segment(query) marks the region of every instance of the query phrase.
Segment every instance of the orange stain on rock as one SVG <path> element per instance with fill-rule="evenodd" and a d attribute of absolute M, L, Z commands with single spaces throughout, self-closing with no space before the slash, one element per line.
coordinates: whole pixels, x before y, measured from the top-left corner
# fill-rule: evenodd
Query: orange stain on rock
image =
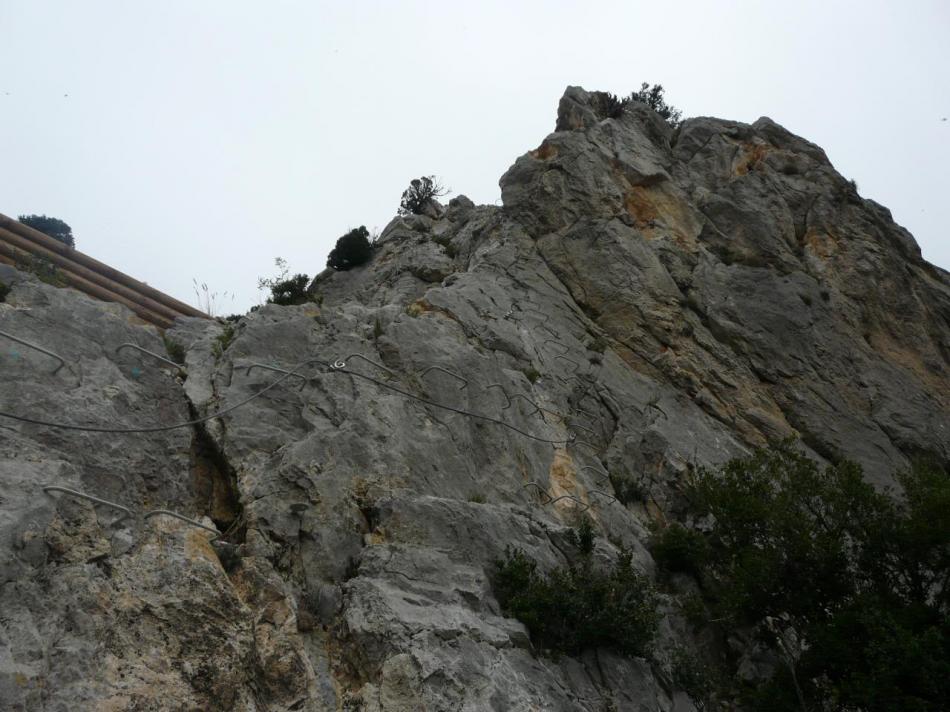
<path fill-rule="evenodd" d="M 557 156 L 558 152 L 556 146 L 547 142 L 543 142 L 538 148 L 531 152 L 531 155 L 538 160 L 546 161 Z"/>
<path fill-rule="evenodd" d="M 829 259 L 837 250 L 837 243 L 834 237 L 826 232 L 813 229 L 809 229 L 802 239 L 803 247 L 812 255 L 820 259 L 825 260 Z"/>
<path fill-rule="evenodd" d="M 642 233 L 645 238 L 651 240 L 665 237 L 670 239 L 683 250 L 693 251 L 696 247 L 696 239 L 701 227 L 691 212 L 685 200 L 666 184 L 654 186 L 632 186 L 625 194 L 624 200 L 627 213 L 634 219 L 636 228 Z"/>
<path fill-rule="evenodd" d="M 753 170 L 757 169 L 761 164 L 766 155 L 770 150 L 769 145 L 762 143 L 743 143 L 741 146 L 742 153 L 739 157 L 735 165 L 734 171 L 736 175 L 744 175 Z"/>

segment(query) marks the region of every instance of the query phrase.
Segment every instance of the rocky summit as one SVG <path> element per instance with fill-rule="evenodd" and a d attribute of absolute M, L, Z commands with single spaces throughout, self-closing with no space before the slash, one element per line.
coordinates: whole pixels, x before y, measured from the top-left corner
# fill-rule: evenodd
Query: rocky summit
<path fill-rule="evenodd" d="M 103 303 L 0 264 L 0 330 L 60 355 L 65 364 L 13 340 L 0 343 L 0 708 L 7 710 L 469 711 L 484 710 L 687 711 L 703 708 L 672 672 L 676 650 L 698 650 L 702 637 L 662 585 L 657 588 L 658 624 L 649 651 L 636 656 L 606 646 L 550 655 L 499 602 L 492 580 L 505 552 L 520 551 L 543 573 L 571 563 L 581 517 L 593 527 L 592 560 L 607 567 L 626 551 L 637 574 L 656 581 L 658 568 L 648 548 L 652 529 L 674 518 L 689 474 L 786 439 L 817 462 L 856 461 L 867 481 L 883 492 L 919 455 L 950 463 L 950 274 L 924 261 L 912 236 L 835 170 L 822 149 L 767 118 L 748 124 L 699 116 L 673 128 L 645 104 L 632 103 L 616 118 L 603 116 L 604 95 L 571 86 L 560 101 L 556 129 L 501 176 L 502 206 L 477 205 L 463 196 L 393 220 L 380 234 L 368 264 L 344 271 L 324 271 L 309 286 L 312 302 L 298 306 L 265 305 L 233 322 L 182 317 L 164 334 L 119 305 Z M 755 645 L 737 632 L 733 647 L 753 670 Z M 180 351 L 183 369 L 123 343 L 163 356 Z"/>

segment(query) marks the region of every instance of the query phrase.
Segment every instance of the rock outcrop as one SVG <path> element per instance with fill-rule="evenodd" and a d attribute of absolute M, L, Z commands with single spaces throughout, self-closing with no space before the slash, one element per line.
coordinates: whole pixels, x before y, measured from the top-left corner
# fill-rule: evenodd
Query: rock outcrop
<path fill-rule="evenodd" d="M 11 341 L 0 351 L 2 412 L 32 419 L 147 432 L 84 432 L 0 417 L 0 708 L 15 710 L 691 710 L 694 705 L 669 677 L 670 651 L 693 644 L 687 624 L 667 605 L 652 659 L 627 658 L 603 649 L 554 660 L 537 654 L 522 623 L 503 614 L 491 589 L 492 564 L 512 545 L 549 568 L 565 562 L 578 512 L 586 508 L 598 533 L 594 556 L 608 562 L 628 548 L 639 571 L 655 572 L 646 544 L 651 523 L 670 516 L 689 467 L 711 466 L 773 440 L 797 437 L 814 457 L 857 459 L 871 482 L 883 486 L 917 454 L 950 461 L 950 274 L 923 261 L 912 237 L 835 171 L 822 150 L 764 117 L 751 125 L 708 118 L 689 119 L 674 131 L 645 106 L 633 106 L 619 119 L 599 118 L 596 96 L 571 87 L 561 101 L 556 130 L 501 177 L 503 207 L 477 206 L 461 195 L 430 215 L 394 218 L 366 266 L 315 278 L 312 305 L 262 307 L 233 324 L 182 318 L 165 336 L 185 349 L 187 375 L 122 343 L 165 354 L 161 334 L 129 313 L 0 266 L 0 280 L 11 288 L 0 308 L 0 329 L 63 355 L 66 366 Z M 43 493 L 43 484 L 72 488 L 130 508 L 134 516 L 58 492 Z M 167 515 L 142 516 L 157 509 L 172 510 L 227 534 L 217 543 L 211 532 Z M 639 496 L 615 499 L 621 486 Z"/>

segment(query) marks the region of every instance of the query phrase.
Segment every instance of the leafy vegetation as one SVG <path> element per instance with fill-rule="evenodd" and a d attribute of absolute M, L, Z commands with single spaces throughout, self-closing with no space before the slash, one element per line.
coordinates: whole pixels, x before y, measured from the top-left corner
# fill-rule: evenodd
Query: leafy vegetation
<path fill-rule="evenodd" d="M 298 273 L 292 277 L 276 283 L 271 286 L 271 295 L 268 299 L 268 302 L 280 305 L 297 305 L 305 303 L 310 300 L 310 296 L 306 290 L 310 280 L 308 274 Z"/>
<path fill-rule="evenodd" d="M 18 270 L 31 273 L 41 281 L 55 287 L 66 287 L 67 283 L 63 275 L 53 262 L 44 258 L 22 253 L 15 259 L 15 266 Z"/>
<path fill-rule="evenodd" d="M 646 499 L 647 493 L 641 481 L 628 474 L 622 473 L 610 473 L 608 477 L 614 491 L 615 496 L 624 505 L 632 503 L 641 502 Z"/>
<path fill-rule="evenodd" d="M 599 92 L 596 109 L 602 118 L 620 118 L 628 106 L 633 102 L 645 104 L 660 115 L 673 129 L 677 128 L 682 120 L 682 111 L 666 103 L 663 85 L 657 84 L 651 86 L 644 81 L 639 90 L 632 92 L 628 97 L 619 98 L 610 92 Z"/>
<path fill-rule="evenodd" d="M 185 350 L 182 344 L 172 339 L 165 335 L 163 338 L 166 351 L 170 359 L 179 365 L 183 365 L 185 362 Z"/>
<path fill-rule="evenodd" d="M 224 325 L 221 333 L 215 339 L 212 345 L 212 351 L 216 361 L 221 357 L 234 340 L 236 333 L 233 324 L 229 322 Z"/>
<path fill-rule="evenodd" d="M 678 109 L 666 103 L 664 95 L 664 90 L 663 86 L 659 84 L 655 84 L 651 87 L 647 82 L 643 82 L 639 91 L 632 92 L 627 101 L 644 103 L 657 113 L 674 129 L 678 127 L 682 120 L 682 112 Z"/>
<path fill-rule="evenodd" d="M 365 226 L 361 226 L 352 230 L 339 238 L 335 246 L 328 256 L 327 266 L 339 271 L 345 271 L 366 263 L 372 257 L 372 246 L 369 239 L 369 233 Z"/>
<path fill-rule="evenodd" d="M 701 471 L 686 491 L 693 520 L 708 523 L 704 530 L 673 525 L 654 538 L 653 551 L 660 566 L 696 574 L 713 619 L 723 632 L 740 628 L 754 629 L 782 662 L 771 676 L 750 686 L 746 702 L 755 710 L 939 710 L 950 696 L 950 476 L 942 468 L 920 464 L 897 478 L 905 491 L 902 499 L 876 491 L 862 480 L 860 467 L 846 460 L 823 469 L 786 444 L 729 462 L 718 472 Z"/>
<path fill-rule="evenodd" d="M 6 283 L 0 281 L 0 303 L 4 302 L 8 294 L 10 293 L 11 289 Z"/>
<path fill-rule="evenodd" d="M 271 278 L 258 278 L 258 289 L 267 290 L 271 293 L 266 299 L 267 303 L 271 303 L 286 306 L 303 304 L 311 300 L 311 296 L 307 290 L 310 280 L 308 275 L 301 273 L 290 276 L 287 262 L 279 257 L 275 259 L 275 264 L 279 270 L 278 276 Z"/>
<path fill-rule="evenodd" d="M 43 215 L 18 215 L 18 221 L 25 225 L 37 230 L 70 247 L 75 247 L 75 243 L 71 228 L 68 224 L 58 218 L 50 217 Z"/>
<path fill-rule="evenodd" d="M 702 568 L 709 556 L 708 545 L 705 537 L 701 533 L 677 523 L 673 523 L 663 531 L 662 535 L 653 542 L 652 551 L 653 556 L 658 565 L 669 571 L 676 571 L 689 573 L 698 576 L 702 572 Z"/>
<path fill-rule="evenodd" d="M 710 698 L 722 684 L 717 675 L 719 671 L 713 668 L 681 646 L 673 650 L 670 662 L 672 680 L 676 687 L 684 691 L 696 702 L 701 704 Z M 704 703 L 699 709 L 705 709 Z"/>
<path fill-rule="evenodd" d="M 579 561 L 544 574 L 538 571 L 537 564 L 519 550 L 508 548 L 504 559 L 497 561 L 493 584 L 495 593 L 504 611 L 522 621 L 528 629 L 534 643 L 541 651 L 551 654 L 576 654 L 586 649 L 608 647 L 628 655 L 643 655 L 652 640 L 658 619 L 654 594 L 646 579 L 634 570 L 630 553 L 622 552 L 612 569 L 603 572 L 592 562 L 593 528 L 582 523 L 573 538 L 580 553 Z"/>
<path fill-rule="evenodd" d="M 626 98 L 619 98 L 615 95 L 609 92 L 601 93 L 601 106 L 599 107 L 600 113 L 604 118 L 620 118 L 623 114 L 628 102 Z"/>
<path fill-rule="evenodd" d="M 425 176 L 412 180 L 409 187 L 403 192 L 398 213 L 402 215 L 421 214 L 429 201 L 445 195 L 449 192 L 435 176 Z"/>

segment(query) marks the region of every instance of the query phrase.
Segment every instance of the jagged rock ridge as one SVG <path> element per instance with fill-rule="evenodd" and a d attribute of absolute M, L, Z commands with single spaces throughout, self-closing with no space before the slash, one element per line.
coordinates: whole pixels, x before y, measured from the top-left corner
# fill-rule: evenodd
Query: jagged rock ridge
<path fill-rule="evenodd" d="M 689 465 L 714 465 L 769 440 L 798 436 L 814 456 L 856 458 L 872 481 L 883 484 L 916 453 L 950 461 L 950 275 L 922 260 L 913 238 L 835 172 L 822 150 L 764 118 L 751 125 L 708 118 L 689 119 L 675 132 L 646 107 L 632 106 L 621 119 L 600 119 L 595 95 L 570 87 L 560 103 L 556 130 L 501 177 L 504 207 L 476 206 L 461 196 L 433 215 L 397 218 L 384 230 L 371 263 L 344 273 L 321 273 L 312 286 L 316 303 L 297 307 L 264 306 L 231 328 L 215 322 L 180 320 L 167 336 L 186 347 L 187 379 L 118 347 L 128 341 L 162 353 L 161 336 L 124 311 L 0 267 L 0 279 L 13 288 L 0 308 L 0 328 L 68 356 L 69 366 L 53 375 L 43 357 L 18 348 L 3 356 L 3 410 L 48 420 L 128 426 L 184 422 L 238 404 L 282 375 L 252 364 L 289 368 L 313 358 L 305 384 L 291 377 L 246 405 L 200 426 L 146 434 L 88 434 L 2 420 L 0 511 L 0 703 L 8 709 L 303 710 L 690 710 L 694 706 L 669 678 L 669 651 L 692 642 L 689 629 L 667 603 L 653 659 L 628 659 L 604 650 L 553 660 L 537 655 L 522 624 L 501 614 L 487 575 L 508 544 L 520 547 L 547 568 L 564 562 L 577 510 L 587 505 L 599 534 L 594 556 L 607 563 L 626 546 L 643 572 L 655 569 L 645 544 L 650 523 L 669 516 Z M 208 533 L 165 516 L 110 525 L 117 514 L 83 501 L 42 494 L 45 482 L 72 487 L 141 511 L 165 507 L 229 530 L 230 545 L 209 545 Z M 625 478 L 641 489 L 642 500 L 624 505 L 600 494 Z M 338 359 L 376 382 L 327 366 Z"/>

